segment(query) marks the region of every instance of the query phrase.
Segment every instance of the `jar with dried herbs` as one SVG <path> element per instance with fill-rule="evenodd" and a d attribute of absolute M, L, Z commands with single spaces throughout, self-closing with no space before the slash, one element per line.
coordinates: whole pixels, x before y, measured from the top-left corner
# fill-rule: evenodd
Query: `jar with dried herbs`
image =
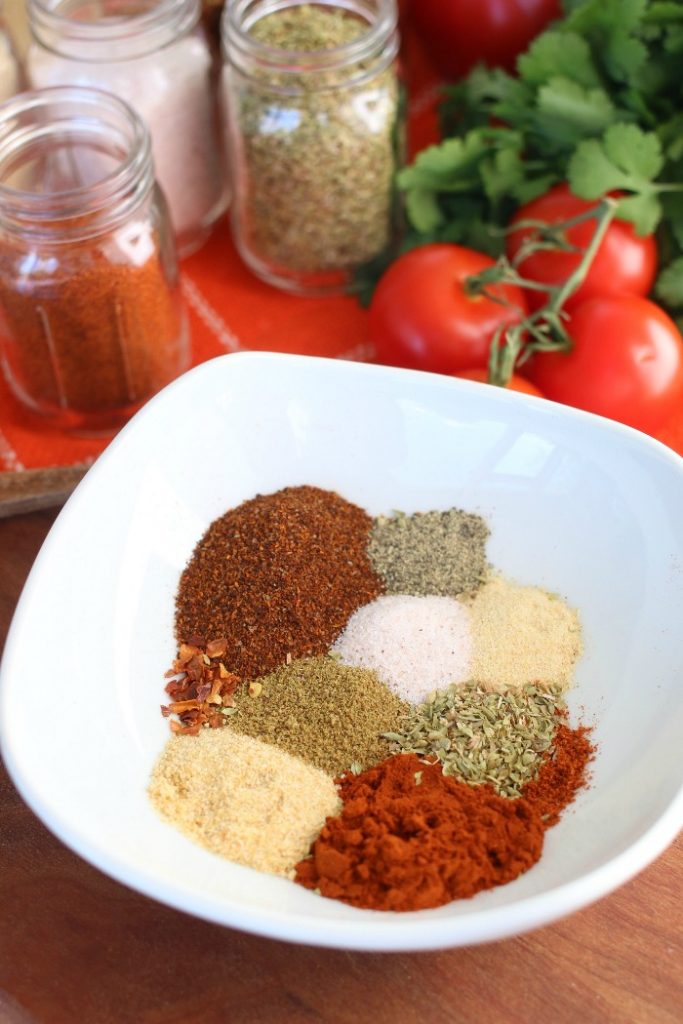
<path fill-rule="evenodd" d="M 143 402 L 188 366 L 189 358 L 186 325 L 180 297 L 175 249 L 163 197 L 156 186 L 148 130 L 130 107 L 112 95 L 85 88 L 65 87 L 25 93 L 4 105 L 0 114 L 0 353 L 8 383 L 16 396 L 53 426 L 90 433 L 115 430 Z"/>
<path fill-rule="evenodd" d="M 402 102 L 396 62 L 398 46 L 396 0 L 331 0 L 313 5 L 282 0 L 236 0 L 225 8 L 222 25 L 225 62 L 224 89 L 234 192 L 232 215 L 234 239 L 244 261 L 260 278 L 297 294 L 320 294 L 348 288 L 355 269 L 387 248 L 395 234 L 397 214 L 393 181 L 402 154 Z"/>

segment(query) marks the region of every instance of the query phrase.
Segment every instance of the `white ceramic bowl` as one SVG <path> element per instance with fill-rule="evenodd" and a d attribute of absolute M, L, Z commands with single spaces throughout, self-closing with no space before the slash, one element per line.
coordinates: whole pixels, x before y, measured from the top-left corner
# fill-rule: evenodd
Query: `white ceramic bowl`
<path fill-rule="evenodd" d="M 178 380 L 148 404 L 108 448 L 66 505 L 40 552 L 17 609 L 2 664 L 0 717 L 2 750 L 12 777 L 28 804 L 66 844 L 114 878 L 160 901 L 210 920 L 281 939 L 368 950 L 426 949 L 495 940 L 544 924 L 606 894 L 657 857 L 683 824 L 683 630 L 683 460 L 646 436 L 614 423 L 547 402 L 440 376 L 341 362 L 267 354 L 237 354 L 206 363 Z M 303 482 L 335 490 L 372 513 L 462 507 L 485 515 L 491 526 L 490 561 L 518 581 L 556 590 L 581 611 L 586 646 L 570 701 L 574 721 L 594 722 L 598 752 L 591 783 L 548 836 L 541 861 L 514 883 L 438 909 L 398 915 L 358 910 L 213 856 L 158 819 L 145 794 L 150 771 L 169 731 L 159 712 L 166 670 L 174 655 L 172 607 L 179 574 L 207 525 L 227 508 L 260 493 Z"/>

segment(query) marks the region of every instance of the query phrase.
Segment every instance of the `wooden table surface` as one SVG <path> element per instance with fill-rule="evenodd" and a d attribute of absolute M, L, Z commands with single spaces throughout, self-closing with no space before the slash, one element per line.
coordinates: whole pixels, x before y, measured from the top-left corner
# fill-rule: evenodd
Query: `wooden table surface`
<path fill-rule="evenodd" d="M 113 881 L 74 855 L 49 833 L 24 804 L 0 768 L 0 1024 L 310 1024 L 543 1024 L 678 1024 L 683 1018 L 683 836 L 640 876 L 598 904 L 552 926 L 513 940 L 466 949 L 416 954 L 364 954 L 289 945 L 221 928 L 161 906 Z M 0 646 L 4 638 L 25 577 L 54 517 L 53 511 L 0 520 Z M 36 654 L 50 660 L 36 637 Z"/>

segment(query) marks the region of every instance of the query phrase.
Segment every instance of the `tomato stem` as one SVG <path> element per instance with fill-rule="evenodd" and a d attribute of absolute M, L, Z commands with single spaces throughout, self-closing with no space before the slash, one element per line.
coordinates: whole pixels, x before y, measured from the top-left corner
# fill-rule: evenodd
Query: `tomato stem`
<path fill-rule="evenodd" d="M 494 301 L 507 304 L 503 297 L 490 290 L 492 284 L 515 284 L 525 289 L 540 290 L 548 294 L 547 302 L 540 308 L 519 322 L 496 334 L 491 343 L 488 368 L 489 382 L 505 387 L 517 366 L 525 362 L 534 351 L 569 351 L 572 343 L 565 326 L 565 303 L 584 281 L 609 226 L 615 217 L 619 200 L 606 196 L 593 208 L 555 225 L 539 224 L 540 231 L 528 244 L 518 262 L 533 252 L 547 249 L 570 248 L 566 242 L 554 245 L 549 243 L 550 236 L 560 239 L 569 228 L 588 220 L 596 220 L 596 225 L 590 243 L 582 252 L 582 257 L 576 268 L 560 286 L 549 286 L 523 278 L 505 257 L 501 257 L 494 266 L 477 275 L 473 275 L 464 282 L 465 292 L 470 295 L 485 295 Z"/>

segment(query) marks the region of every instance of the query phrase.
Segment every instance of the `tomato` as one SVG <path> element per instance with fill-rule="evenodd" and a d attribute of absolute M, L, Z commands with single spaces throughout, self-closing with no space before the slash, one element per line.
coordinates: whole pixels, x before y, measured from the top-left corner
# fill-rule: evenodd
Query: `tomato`
<path fill-rule="evenodd" d="M 539 397 L 544 397 L 540 389 L 520 374 L 513 374 L 506 386 L 508 389 Z M 454 375 L 459 378 L 486 383 L 488 382 L 488 372 L 486 368 L 476 367 L 460 371 Z"/>
<path fill-rule="evenodd" d="M 644 431 L 652 431 L 683 403 L 683 340 L 675 324 L 661 308 L 644 297 L 623 295 L 598 297 L 588 300 L 573 311 L 567 327 L 574 346 L 569 353 L 536 353 L 529 374 L 548 398 L 615 419 Z"/>
<path fill-rule="evenodd" d="M 451 374 L 474 366 L 487 366 L 490 345 L 496 331 L 519 321 L 526 311 L 526 301 L 521 289 L 514 286 L 494 286 L 489 290 L 508 304 L 483 296 L 468 296 L 463 285 L 467 278 L 493 265 L 493 260 L 486 255 L 452 244 L 433 243 L 412 250 L 399 257 L 386 271 L 375 290 L 369 312 L 369 334 L 376 347 L 379 361 L 386 364 Z"/>
<path fill-rule="evenodd" d="M 437 70 L 446 78 L 454 79 L 464 76 L 479 60 L 490 66 L 501 66 L 513 72 L 516 57 L 550 21 L 561 16 L 560 0 L 413 0 L 409 10 L 413 24 Z"/>
<path fill-rule="evenodd" d="M 599 295 L 612 295 L 624 292 L 643 296 L 648 293 L 653 283 L 657 268 L 657 250 L 654 236 L 638 237 L 631 224 L 615 219 L 609 226 L 602 242 L 596 253 L 583 283 L 564 305 L 567 310 L 590 298 Z M 511 222 L 511 226 L 523 220 L 535 220 L 550 224 L 554 224 L 571 218 L 595 206 L 594 202 L 579 199 L 572 194 L 566 184 L 560 184 L 538 198 L 526 204 L 518 210 Z M 517 266 L 523 277 L 552 286 L 564 283 L 581 261 L 581 253 L 541 250 L 525 259 Z M 566 231 L 566 238 L 572 245 L 585 249 L 591 242 L 597 221 L 590 219 Z M 509 234 L 506 243 L 508 258 L 514 259 L 524 241 L 533 233 L 531 229 L 520 229 Z M 545 292 L 528 291 L 527 300 L 532 310 L 543 304 L 547 296 Z"/>

